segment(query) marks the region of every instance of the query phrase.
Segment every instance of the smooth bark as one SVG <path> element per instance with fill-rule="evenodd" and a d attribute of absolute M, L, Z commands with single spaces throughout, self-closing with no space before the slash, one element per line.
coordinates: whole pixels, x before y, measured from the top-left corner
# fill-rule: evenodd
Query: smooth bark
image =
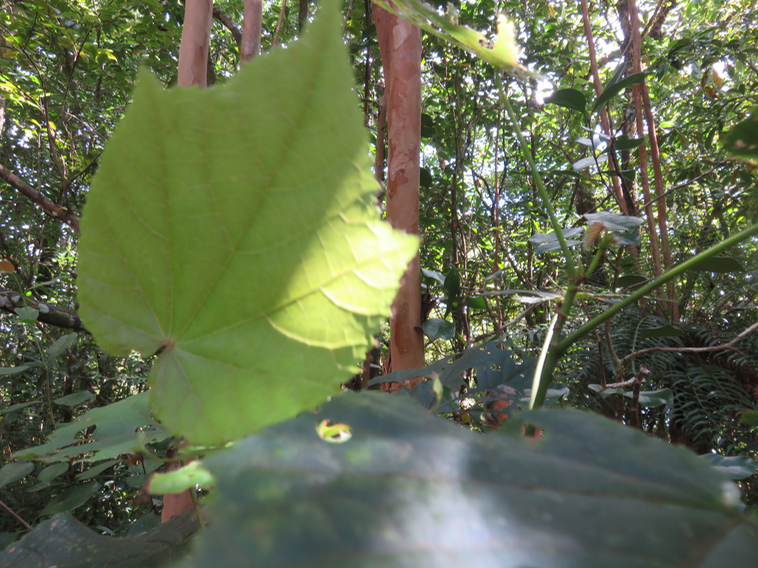
<path fill-rule="evenodd" d="M 388 221 L 395 228 L 410 234 L 419 234 L 419 192 L 421 105 L 421 34 L 419 28 L 375 6 L 375 19 L 385 75 L 385 99 L 388 117 L 388 167 L 386 208 Z M 392 371 L 424 367 L 424 345 L 421 316 L 420 257 L 416 255 L 403 276 L 400 289 L 392 307 L 390 322 L 390 346 Z"/>
<path fill-rule="evenodd" d="M 179 57 L 177 85 L 181 87 L 187 87 L 196 85 L 204 89 L 207 85 L 207 70 L 209 47 L 209 40 L 213 15 L 213 5 L 212 0 L 186 0 L 185 13 Z"/>
<path fill-rule="evenodd" d="M 244 62 L 260 54 L 262 29 L 262 8 L 263 4 L 262 0 L 245 0 L 244 9 L 244 15 L 242 37 L 240 48 L 241 60 Z"/>

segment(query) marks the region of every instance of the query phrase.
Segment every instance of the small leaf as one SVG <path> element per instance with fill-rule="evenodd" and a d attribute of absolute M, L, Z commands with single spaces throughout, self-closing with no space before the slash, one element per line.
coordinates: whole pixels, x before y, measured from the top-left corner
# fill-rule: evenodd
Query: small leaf
<path fill-rule="evenodd" d="M 196 516 L 179 516 L 145 534 L 119 538 L 107 537 L 93 530 L 69 515 L 60 514 L 35 526 L 34 530 L 26 534 L 8 550 L 0 553 L 0 565 L 6 568 L 72 568 L 77 567 L 162 568 L 185 558 L 189 554 L 188 536 L 199 527 Z"/>
<path fill-rule="evenodd" d="M 122 463 L 122 460 L 108 460 L 104 462 L 92 467 L 81 473 L 75 476 L 76 481 L 82 481 L 91 479 L 95 477 L 104 471 L 117 464 Z"/>
<path fill-rule="evenodd" d="M 590 213 L 583 215 L 589 224 L 596 223 L 602 223 L 607 230 L 612 231 L 625 231 L 636 228 L 645 221 L 637 217 L 607 212 L 601 212 L 599 213 Z"/>
<path fill-rule="evenodd" d="M 33 308 L 28 306 L 23 307 L 18 307 L 14 309 L 15 313 L 19 316 L 21 322 L 31 324 L 36 322 L 39 314 L 39 310 Z"/>
<path fill-rule="evenodd" d="M 729 132 L 725 140 L 724 145 L 725 149 L 731 154 L 738 157 L 755 160 L 758 156 L 758 106 L 753 108 L 749 117 L 732 128 Z"/>
<path fill-rule="evenodd" d="M 445 388 L 439 378 L 435 377 L 432 381 L 432 391 L 435 397 L 433 406 L 428 410 L 431 412 L 437 411 L 445 394 Z"/>
<path fill-rule="evenodd" d="M 448 301 L 452 303 L 458 299 L 460 295 L 461 280 L 456 268 L 452 267 L 445 276 L 444 286 L 447 296 Z"/>
<path fill-rule="evenodd" d="M 752 476 L 758 472 L 758 463 L 746 455 L 736 456 L 722 456 L 718 454 L 709 453 L 701 456 L 704 459 L 712 464 L 715 468 L 734 480 L 741 480 Z"/>
<path fill-rule="evenodd" d="M 539 254 L 560 249 L 560 244 L 554 231 L 549 233 L 540 233 L 533 235 L 526 240 L 536 246 L 535 252 Z M 564 230 L 563 235 L 569 247 L 583 244 L 583 240 L 571 240 L 572 237 L 584 235 L 584 227 L 577 227 L 570 229 Z"/>
<path fill-rule="evenodd" d="M 431 174 L 427 168 L 421 167 L 420 170 L 420 180 L 419 182 L 421 187 L 427 188 L 431 188 L 433 183 L 433 179 Z"/>
<path fill-rule="evenodd" d="M 641 245 L 641 237 L 639 231 L 636 229 L 631 229 L 624 231 L 612 231 L 613 239 L 612 244 L 620 246 L 626 246 L 630 245 L 637 246 Z"/>
<path fill-rule="evenodd" d="M 699 261 L 695 266 L 690 268 L 689 270 L 706 272 L 721 273 L 744 272 L 745 270 L 743 265 L 733 257 L 713 256 Z"/>
<path fill-rule="evenodd" d="M 28 365 L 22 365 L 15 367 L 0 367 L 0 375 L 15 375 L 20 374 L 28 370 L 37 366 L 38 365 L 32 365 L 26 364 Z"/>
<path fill-rule="evenodd" d="M 432 270 L 421 268 L 422 275 L 427 278 L 437 281 L 439 284 L 444 285 L 445 281 L 445 275 L 439 272 Z"/>
<path fill-rule="evenodd" d="M 158 495 L 179 493 L 188 489 L 193 489 L 198 485 L 207 488 L 213 487 L 215 481 L 213 475 L 206 469 L 205 469 L 200 461 L 196 460 L 178 469 L 165 473 L 156 473 L 151 479 L 149 485 L 149 493 Z"/>
<path fill-rule="evenodd" d="M 487 304 L 483 296 L 471 296 L 466 300 L 466 304 L 468 308 L 475 310 L 483 310 L 487 308 Z"/>
<path fill-rule="evenodd" d="M 23 403 L 19 403 L 6 408 L 0 409 L 0 415 L 15 412 L 23 409 L 27 407 L 32 406 L 39 403 L 39 399 Z"/>
<path fill-rule="evenodd" d="M 640 391 L 638 401 L 641 406 L 653 408 L 663 405 L 669 406 L 673 405 L 673 393 L 669 388 L 652 391 Z M 625 392 L 623 396 L 630 398 L 634 396 L 632 392 Z"/>
<path fill-rule="evenodd" d="M 633 274 L 631 275 L 625 275 L 620 277 L 617 282 L 617 288 L 625 288 L 641 284 L 648 281 L 648 278 L 641 275 Z"/>
<path fill-rule="evenodd" d="M 592 112 L 595 112 L 612 99 L 617 94 L 624 89 L 633 85 L 642 83 L 647 73 L 645 72 L 639 72 L 631 75 L 613 84 L 606 87 L 603 92 L 599 95 L 592 108 Z"/>
<path fill-rule="evenodd" d="M 72 333 L 61 336 L 47 349 L 47 360 L 49 366 L 52 362 L 63 354 L 69 347 L 75 343 L 78 337 L 78 333 Z"/>
<path fill-rule="evenodd" d="M 684 331 L 680 328 L 670 324 L 666 324 L 660 327 L 644 329 L 640 332 L 641 339 L 667 337 L 676 337 L 684 335 Z"/>
<path fill-rule="evenodd" d="M 72 511 L 86 503 L 91 497 L 95 495 L 102 485 L 94 481 L 83 484 L 78 484 L 54 499 L 43 509 L 39 516 L 52 515 Z"/>
<path fill-rule="evenodd" d="M 63 474 L 67 472 L 69 468 L 69 464 L 66 462 L 62 462 L 51 465 L 43 469 L 37 476 L 38 481 L 46 484 L 50 484 L 54 479 Z"/>
<path fill-rule="evenodd" d="M 449 340 L 455 337 L 456 328 L 455 323 L 447 321 L 448 320 L 437 318 L 430 318 L 422 324 L 423 331 L 430 339 L 442 339 Z"/>
<path fill-rule="evenodd" d="M 583 113 L 585 113 L 587 100 L 584 94 L 579 90 L 572 88 L 566 88 L 564 89 L 559 89 L 543 100 L 547 104 L 553 104 Z"/>
<path fill-rule="evenodd" d="M 3 487 L 19 480 L 25 477 L 35 469 L 35 464 L 28 462 L 12 462 L 4 466 L 0 470 L 0 487 Z"/>
<path fill-rule="evenodd" d="M 607 154 L 601 154 L 597 156 L 589 156 L 581 159 L 577 161 L 572 164 L 573 169 L 577 172 L 589 167 L 595 166 L 602 163 L 606 162 L 608 157 Z"/>
<path fill-rule="evenodd" d="M 78 392 L 55 399 L 53 402 L 58 405 L 71 407 L 79 405 L 96 398 L 96 395 L 86 389 Z"/>
<path fill-rule="evenodd" d="M 421 117 L 421 134 L 422 138 L 430 138 L 436 134 L 434 122 L 431 116 L 425 113 L 423 113 Z"/>
<path fill-rule="evenodd" d="M 106 406 L 93 409 L 80 416 L 72 423 L 58 427 L 45 444 L 16 452 L 16 457 L 29 456 L 44 461 L 58 461 L 87 454 L 83 461 L 97 461 L 132 452 L 135 448 L 140 446 L 140 435 L 143 443 L 163 441 L 171 434 L 152 418 L 149 406 L 149 392 L 145 392 Z M 87 444 L 81 445 L 80 431 L 94 426 L 96 430 L 89 436 Z"/>
<path fill-rule="evenodd" d="M 630 150 L 634 149 L 638 147 L 644 143 L 644 138 L 637 138 L 631 139 L 626 135 L 622 135 L 615 139 L 614 145 L 617 150 Z"/>

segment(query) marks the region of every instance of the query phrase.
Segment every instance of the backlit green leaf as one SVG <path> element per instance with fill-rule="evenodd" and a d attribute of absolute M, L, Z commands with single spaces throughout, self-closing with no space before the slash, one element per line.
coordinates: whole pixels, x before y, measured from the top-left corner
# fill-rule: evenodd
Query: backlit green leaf
<path fill-rule="evenodd" d="M 78 279 L 81 318 L 104 349 L 123 356 L 133 349 L 145 355 L 160 352 L 149 379 L 153 412 L 167 428 L 198 443 L 222 443 L 320 404 L 354 373 L 355 363 L 363 358 L 372 334 L 387 315 L 400 278 L 417 247 L 417 239 L 398 234 L 377 219 L 373 203 L 377 185 L 371 173 L 366 134 L 358 108 L 338 9 L 333 1 L 324 6 L 302 41 L 244 65 L 240 73 L 222 86 L 206 90 L 174 88 L 167 91 L 144 70 L 132 104 L 107 147 L 83 214 Z"/>
<path fill-rule="evenodd" d="M 580 91 L 573 88 L 565 88 L 556 91 L 543 101 L 547 104 L 553 104 L 584 113 L 586 109 L 586 96 Z"/>

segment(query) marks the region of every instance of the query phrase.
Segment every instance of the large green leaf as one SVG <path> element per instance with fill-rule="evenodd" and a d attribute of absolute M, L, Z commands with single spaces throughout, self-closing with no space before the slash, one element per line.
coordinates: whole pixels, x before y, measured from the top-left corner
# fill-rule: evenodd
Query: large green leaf
<path fill-rule="evenodd" d="M 204 462 L 216 478 L 216 496 L 208 511 L 212 521 L 185 567 L 237 568 L 250 566 L 305 567 L 485 566 L 677 567 L 754 567 L 758 551 L 755 526 L 738 511 L 738 492 L 731 481 L 686 449 L 673 447 L 596 415 L 563 410 L 520 413 L 498 432 L 487 435 L 463 429 L 427 413 L 409 398 L 369 392 L 338 397 L 319 411 L 276 426 Z M 349 426 L 353 437 L 339 445 L 318 438 L 315 426 L 323 419 Z M 546 435 L 538 440 L 524 438 L 521 433 L 525 419 L 542 428 Z"/>
<path fill-rule="evenodd" d="M 82 218 L 78 285 L 82 320 L 107 352 L 123 355 L 134 349 L 146 356 L 161 351 L 150 375 L 152 409 L 165 426 L 197 443 L 219 443 L 259 429 L 321 403 L 349 378 L 370 343 L 371 334 L 387 315 L 401 276 L 417 247 L 416 239 L 396 233 L 379 221 L 372 201 L 378 188 L 371 173 L 367 142 L 341 31 L 342 21 L 334 2 L 328 2 L 303 39 L 291 47 L 247 63 L 237 76 L 218 89 L 164 89 L 144 70 L 132 104 L 109 143 Z"/>

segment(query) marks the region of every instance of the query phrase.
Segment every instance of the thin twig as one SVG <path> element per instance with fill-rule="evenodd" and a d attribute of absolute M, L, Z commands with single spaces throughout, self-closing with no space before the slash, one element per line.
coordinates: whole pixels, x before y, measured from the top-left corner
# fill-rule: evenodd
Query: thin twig
<path fill-rule="evenodd" d="M 707 176 L 711 173 L 716 169 L 726 164 L 726 162 L 720 162 L 707 171 L 700 175 L 695 177 L 688 181 L 675 186 L 672 188 L 664 192 L 660 197 L 664 197 L 669 194 L 678 190 L 686 187 Z M 654 198 L 656 199 L 651 199 L 647 202 L 643 204 L 642 208 L 646 207 L 651 204 L 657 201 L 659 197 Z"/>
<path fill-rule="evenodd" d="M 286 0 L 282 0 L 282 5 L 276 29 L 274 35 L 272 45 L 274 48 L 277 44 L 286 8 Z"/>
<path fill-rule="evenodd" d="M 724 344 L 712 347 L 656 347 L 646 348 L 626 356 L 620 361 L 624 366 L 630 361 L 643 354 L 653 352 L 666 352 L 689 353 L 712 352 L 724 350 L 728 349 L 732 349 L 734 345 L 746 336 L 758 328 L 758 322 L 749 327 L 729 342 Z"/>
<path fill-rule="evenodd" d="M 0 505 L 5 509 L 28 530 L 31 531 L 33 530 L 33 527 L 24 520 L 2 501 L 0 499 Z"/>

